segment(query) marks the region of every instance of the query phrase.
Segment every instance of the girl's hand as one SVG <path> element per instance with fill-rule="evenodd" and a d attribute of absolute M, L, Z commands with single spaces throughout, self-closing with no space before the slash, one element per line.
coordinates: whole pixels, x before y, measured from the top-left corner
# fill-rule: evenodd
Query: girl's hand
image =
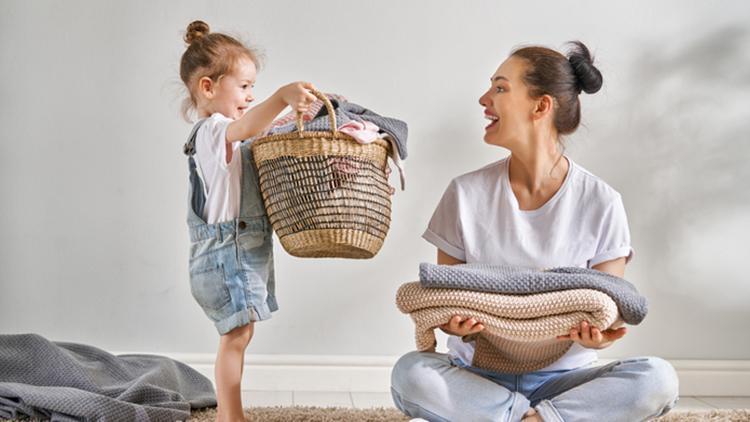
<path fill-rule="evenodd" d="M 315 88 L 311 83 L 299 81 L 289 84 L 282 87 L 277 91 L 284 103 L 288 104 L 294 111 L 303 113 L 307 111 L 310 106 L 317 98 L 309 90 L 315 90 Z"/>
<path fill-rule="evenodd" d="M 590 327 L 586 321 L 582 321 L 579 327 L 574 327 L 570 329 L 570 333 L 567 335 L 556 336 L 560 340 L 572 340 L 586 348 L 595 349 L 602 349 L 609 346 L 626 334 L 626 327 L 622 327 L 615 329 L 609 329 L 602 331 L 595 327 Z"/>
<path fill-rule="evenodd" d="M 456 315 L 447 323 L 438 327 L 448 334 L 462 337 L 471 334 L 477 333 L 483 330 L 484 326 L 473 318 L 466 318 Z"/>

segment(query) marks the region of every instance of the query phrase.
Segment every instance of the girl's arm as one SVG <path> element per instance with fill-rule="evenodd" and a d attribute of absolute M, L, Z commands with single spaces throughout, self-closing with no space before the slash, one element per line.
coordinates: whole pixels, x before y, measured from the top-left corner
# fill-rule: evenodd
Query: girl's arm
<path fill-rule="evenodd" d="M 240 118 L 234 121 L 228 125 L 226 133 L 226 142 L 230 143 L 247 139 L 260 133 L 272 123 L 275 117 L 279 115 L 289 104 L 295 112 L 305 112 L 309 105 L 317 98 L 308 91 L 315 88 L 313 85 L 307 82 L 295 82 L 279 88 L 276 92 L 267 99 L 251 109 Z"/>

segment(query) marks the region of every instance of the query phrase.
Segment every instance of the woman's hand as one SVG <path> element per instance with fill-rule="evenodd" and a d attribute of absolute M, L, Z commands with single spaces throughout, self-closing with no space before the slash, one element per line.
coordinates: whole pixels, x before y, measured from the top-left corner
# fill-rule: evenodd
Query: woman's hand
<path fill-rule="evenodd" d="M 473 318 L 465 318 L 465 317 L 456 315 L 452 317 L 448 323 L 439 326 L 439 328 L 448 334 L 462 337 L 471 334 L 478 333 L 484 329 L 484 326 Z"/>
<path fill-rule="evenodd" d="M 314 85 L 308 82 L 299 82 L 291 83 L 280 88 L 277 92 L 285 104 L 286 102 L 294 111 L 303 113 L 307 111 L 310 106 L 317 98 L 309 90 L 315 90 Z"/>
<path fill-rule="evenodd" d="M 568 335 L 556 336 L 560 340 L 572 340 L 586 348 L 595 349 L 601 349 L 606 348 L 625 335 L 627 330 L 625 326 L 615 329 L 609 329 L 602 331 L 595 327 L 590 327 L 586 321 L 582 321 L 579 327 L 572 327 Z"/>

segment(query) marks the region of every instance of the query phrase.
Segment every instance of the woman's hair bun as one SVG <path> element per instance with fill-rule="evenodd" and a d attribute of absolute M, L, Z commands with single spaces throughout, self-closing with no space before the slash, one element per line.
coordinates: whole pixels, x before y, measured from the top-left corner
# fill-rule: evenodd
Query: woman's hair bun
<path fill-rule="evenodd" d="M 568 59 L 572 67 L 580 88 L 585 93 L 592 94 L 600 90 L 603 83 L 603 78 L 599 70 L 593 64 L 593 59 L 587 47 L 581 41 L 573 41 L 568 44 L 572 45 L 568 53 Z"/>
<path fill-rule="evenodd" d="M 197 20 L 190 23 L 187 27 L 186 33 L 184 37 L 184 41 L 188 44 L 192 44 L 192 43 L 206 35 L 210 32 L 208 24 L 200 20 Z"/>

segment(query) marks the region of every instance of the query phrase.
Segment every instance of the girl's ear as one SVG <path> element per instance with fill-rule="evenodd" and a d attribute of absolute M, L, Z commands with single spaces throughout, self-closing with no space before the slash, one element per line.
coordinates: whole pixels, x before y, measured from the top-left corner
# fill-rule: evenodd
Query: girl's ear
<path fill-rule="evenodd" d="M 199 93 L 207 99 L 212 99 L 214 95 L 214 91 L 215 85 L 212 79 L 204 75 L 198 82 L 198 89 Z"/>
<path fill-rule="evenodd" d="M 540 119 L 546 116 L 552 112 L 554 107 L 555 101 L 553 97 L 547 94 L 540 96 L 540 98 L 536 101 L 536 105 L 533 114 L 535 120 Z"/>

